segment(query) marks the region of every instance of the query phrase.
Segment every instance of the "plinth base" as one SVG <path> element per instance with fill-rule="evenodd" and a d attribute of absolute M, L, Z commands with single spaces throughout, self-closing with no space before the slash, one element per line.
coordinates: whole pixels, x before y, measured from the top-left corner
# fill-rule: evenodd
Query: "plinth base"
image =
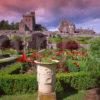
<path fill-rule="evenodd" d="M 39 91 L 38 96 L 38 100 L 56 100 L 56 93 L 55 92 L 53 93 L 48 94 L 40 93 Z"/>

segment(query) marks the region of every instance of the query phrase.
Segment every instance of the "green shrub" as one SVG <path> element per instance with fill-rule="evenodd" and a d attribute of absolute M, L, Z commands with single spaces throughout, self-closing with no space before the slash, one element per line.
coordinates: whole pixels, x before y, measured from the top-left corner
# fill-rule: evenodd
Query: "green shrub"
<path fill-rule="evenodd" d="M 71 88 L 78 90 L 82 90 L 96 87 L 96 85 L 97 87 L 99 82 L 98 78 L 100 77 L 100 73 L 99 73 L 95 76 L 94 77 L 92 73 L 78 72 L 74 73 L 76 72 L 72 73 L 59 73 L 57 74 L 56 87 L 55 88 L 57 92 L 63 91 L 68 89 Z M 98 84 L 97 82 L 98 80 Z"/>
<path fill-rule="evenodd" d="M 92 39 L 92 37 L 82 37 L 80 36 L 73 39 L 77 40 L 79 43 L 84 44 L 88 44 L 90 42 L 88 41 Z"/>
<path fill-rule="evenodd" d="M 78 90 L 82 90 L 97 87 L 95 86 L 99 86 L 100 82 L 100 73 L 93 73 L 92 75 L 92 73 L 78 72 L 74 73 L 76 72 L 72 73 L 58 73 L 56 76 L 56 84 L 55 88 L 56 92 L 59 92 L 67 90 L 70 88 L 72 88 Z M 33 92 L 37 91 L 37 83 L 36 76 L 34 75 L 25 75 L 27 74 L 21 75 L 23 74 L 17 75 L 9 75 L 5 74 L 7 75 L 0 75 L 0 92 L 8 95 L 9 94 L 18 94 L 31 93 L 35 93 Z"/>
<path fill-rule="evenodd" d="M 92 39 L 90 49 L 92 56 L 94 56 L 96 58 L 100 58 L 100 37 L 99 37 L 95 39 L 94 38 L 94 42 Z"/>
<path fill-rule="evenodd" d="M 80 67 L 75 66 L 74 63 L 75 62 L 77 62 L 77 59 L 76 61 L 74 60 L 68 59 L 66 62 L 67 67 L 68 65 L 68 70 L 71 72 L 76 72 L 80 71 Z"/>
<path fill-rule="evenodd" d="M 0 92 L 8 95 L 11 94 L 17 94 L 30 93 L 34 93 L 37 89 L 37 85 L 36 76 L 30 75 L 1 75 L 0 78 Z"/>
<path fill-rule="evenodd" d="M 16 50 L 10 49 L 6 49 L 8 50 L 4 50 L 3 53 L 4 54 L 16 55 L 17 54 Z M 1 53 L 2 53 L 1 49 L 0 52 Z"/>
<path fill-rule="evenodd" d="M 58 43 L 62 41 L 62 38 L 60 37 L 50 37 L 49 40 L 49 42 L 54 43 Z"/>
<path fill-rule="evenodd" d="M 4 74 L 2 75 L 7 74 L 11 74 L 16 73 L 21 69 L 22 65 L 21 63 L 15 63 L 13 64 L 9 66 L 8 66 L 2 70 L 0 70 L 0 74 Z"/>

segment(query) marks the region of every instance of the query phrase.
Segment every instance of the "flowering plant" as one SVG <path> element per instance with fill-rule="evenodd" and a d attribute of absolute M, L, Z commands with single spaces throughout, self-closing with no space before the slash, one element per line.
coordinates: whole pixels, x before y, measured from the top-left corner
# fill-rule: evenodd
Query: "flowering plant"
<path fill-rule="evenodd" d="M 24 52 L 22 55 L 22 56 L 18 61 L 22 62 L 23 63 L 29 62 L 29 63 L 33 64 L 37 63 L 42 64 L 51 64 L 58 63 L 57 71 L 58 69 L 58 72 L 60 68 L 62 70 L 60 71 L 65 70 L 66 72 L 73 71 L 71 70 L 75 71 L 75 70 L 77 71 L 78 70 L 79 72 L 80 66 L 84 67 L 85 65 L 86 67 L 85 62 L 87 55 L 88 54 L 84 51 L 79 51 L 75 50 L 71 51 L 67 50 L 60 50 L 56 49 L 58 50 L 50 49 L 45 49 L 47 50 L 43 50 L 38 52 L 35 51 L 32 53 L 31 54 L 28 58 Z"/>
<path fill-rule="evenodd" d="M 46 64 L 51 63 L 51 64 L 57 62 L 58 62 L 62 59 L 63 59 L 64 54 L 63 51 L 54 50 L 48 49 L 49 50 L 44 50 L 40 52 L 36 53 L 36 52 L 31 55 L 32 59 L 33 57 L 35 61 L 36 60 L 39 62 Z"/>

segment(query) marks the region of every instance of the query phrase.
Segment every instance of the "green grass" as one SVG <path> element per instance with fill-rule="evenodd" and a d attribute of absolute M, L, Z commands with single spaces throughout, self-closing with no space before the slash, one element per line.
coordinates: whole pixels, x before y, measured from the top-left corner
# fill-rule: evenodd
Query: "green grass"
<path fill-rule="evenodd" d="M 58 37 L 51 37 L 50 36 L 49 41 L 53 43 L 58 43 L 62 41 L 62 38 Z"/>
<path fill-rule="evenodd" d="M 0 99 L 1 100 L 38 100 L 36 99 L 37 97 L 37 93 L 35 94 L 29 94 L 17 95 L 12 95 L 2 96 Z"/>
<path fill-rule="evenodd" d="M 0 98 L 0 100 L 37 100 L 37 93 L 34 94 L 23 94 L 23 95 L 7 95 L 7 96 L 3 96 Z M 85 91 L 79 91 L 78 93 L 75 93 L 73 92 L 73 93 L 72 92 L 71 93 L 69 92 L 69 93 L 64 93 L 62 95 L 60 95 L 60 98 L 56 100 L 84 100 L 84 97 L 85 97 Z M 62 97 L 61 97 L 62 96 Z"/>
<path fill-rule="evenodd" d="M 67 97 L 67 96 L 61 100 L 84 100 L 85 94 L 85 92 L 83 91 L 79 91 L 78 93 L 71 95 Z"/>

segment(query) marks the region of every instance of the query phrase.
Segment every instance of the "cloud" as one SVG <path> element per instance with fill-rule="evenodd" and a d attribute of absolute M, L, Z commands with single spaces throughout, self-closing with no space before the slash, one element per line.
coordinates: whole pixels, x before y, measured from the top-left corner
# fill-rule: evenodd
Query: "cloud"
<path fill-rule="evenodd" d="M 100 32 L 100 18 L 96 18 L 98 19 L 91 19 L 83 23 L 77 24 L 77 26 L 76 24 L 77 28 L 83 27 L 81 28 L 87 28 L 92 29 L 98 33 Z"/>
<path fill-rule="evenodd" d="M 20 20 L 21 16 L 25 13 L 29 11 L 34 10 L 36 11 L 36 19 L 37 23 L 43 24 L 44 26 L 49 27 L 57 27 L 57 24 L 58 26 L 60 20 L 63 18 L 65 19 L 65 18 L 70 20 L 76 24 L 81 24 L 87 22 L 91 19 L 93 20 L 98 19 L 100 18 L 100 12 L 99 14 L 100 8 L 100 0 L 0 0 L 0 20 L 5 19 L 9 19 L 9 21 Z"/>

